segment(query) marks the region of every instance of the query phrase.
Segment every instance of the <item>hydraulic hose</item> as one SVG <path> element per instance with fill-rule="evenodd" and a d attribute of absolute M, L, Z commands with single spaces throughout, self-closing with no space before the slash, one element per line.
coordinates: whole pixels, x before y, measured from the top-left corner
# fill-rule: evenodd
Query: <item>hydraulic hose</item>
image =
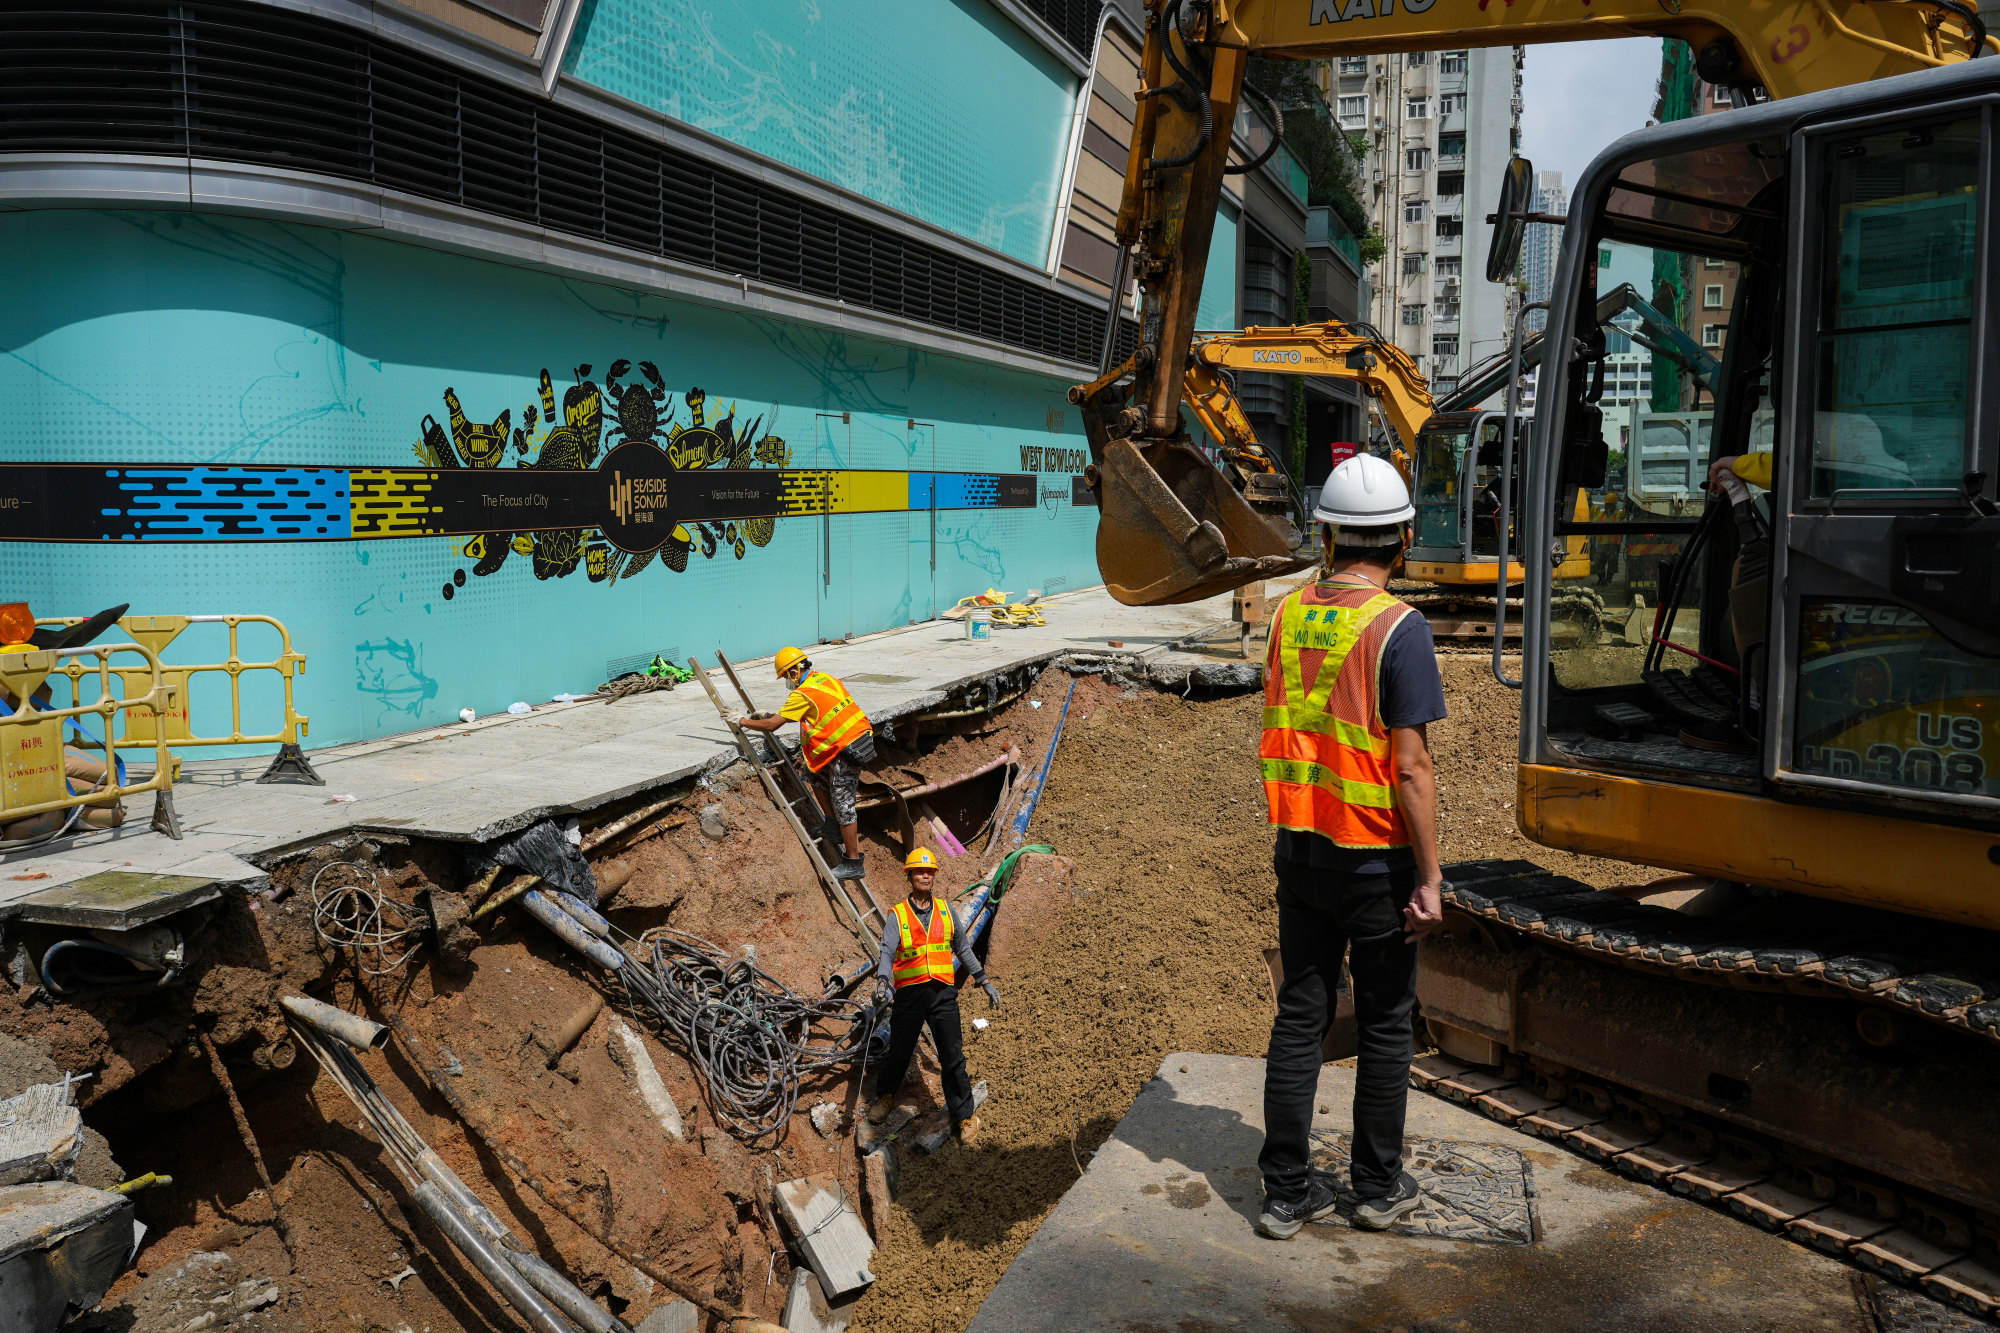
<path fill-rule="evenodd" d="M 1270 140 L 1261 154 L 1254 159 L 1241 165 L 1225 165 L 1224 174 L 1244 174 L 1263 166 L 1275 153 L 1283 138 L 1284 124 L 1282 112 L 1275 101 L 1261 90 L 1245 82 L 1242 89 L 1244 94 L 1256 99 L 1264 108 L 1273 121 L 1273 126 Z"/>
<path fill-rule="evenodd" d="M 1184 85 L 1192 89 L 1198 101 L 1200 129 L 1196 142 L 1186 152 L 1171 157 L 1150 159 L 1148 165 L 1150 170 L 1173 170 L 1189 165 L 1208 148 L 1213 130 L 1212 106 L 1207 91 L 1207 72 L 1197 73 L 1181 60 L 1174 48 L 1173 36 L 1178 33 L 1192 56 L 1195 48 L 1182 31 L 1182 17 L 1185 0 L 1177 0 L 1168 12 L 1171 30 L 1162 37 L 1163 51 L 1166 59 Z"/>
<path fill-rule="evenodd" d="M 1975 9 L 1961 0 L 1920 0 L 1920 2 L 1958 17 L 1968 28 L 1971 34 L 1972 59 L 1985 54 L 1988 31 L 1986 24 Z"/>

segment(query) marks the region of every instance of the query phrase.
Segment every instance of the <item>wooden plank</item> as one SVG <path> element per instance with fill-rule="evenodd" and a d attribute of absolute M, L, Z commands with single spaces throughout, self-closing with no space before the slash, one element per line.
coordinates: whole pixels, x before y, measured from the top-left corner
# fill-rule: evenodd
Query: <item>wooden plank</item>
<path fill-rule="evenodd" d="M 839 1182 L 833 1176 L 823 1174 L 784 1182 L 777 1187 L 777 1206 L 827 1297 L 835 1302 L 870 1285 L 876 1278 L 868 1266 L 874 1246 L 853 1205 L 859 1201 L 846 1197 Z"/>

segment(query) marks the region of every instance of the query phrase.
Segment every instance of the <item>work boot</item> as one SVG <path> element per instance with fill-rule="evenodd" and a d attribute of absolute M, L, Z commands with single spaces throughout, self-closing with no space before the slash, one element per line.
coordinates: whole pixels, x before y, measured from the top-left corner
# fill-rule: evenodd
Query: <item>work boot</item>
<path fill-rule="evenodd" d="M 867 1108 L 866 1117 L 871 1124 L 882 1125 L 894 1110 L 895 1100 L 894 1096 L 885 1094 L 876 1098 Z"/>
<path fill-rule="evenodd" d="M 1256 1223 L 1256 1230 L 1264 1236 L 1275 1239 L 1292 1239 L 1306 1222 L 1318 1220 L 1335 1213 L 1338 1202 L 1337 1193 L 1321 1177 L 1309 1176 L 1306 1193 L 1297 1201 L 1284 1201 L 1267 1198 Z"/>
<path fill-rule="evenodd" d="M 840 847 L 842 839 L 842 828 L 835 816 L 828 815 L 823 820 L 817 835 L 831 846 Z"/>
<path fill-rule="evenodd" d="M 1422 1193 L 1417 1181 L 1407 1172 L 1402 1172 L 1390 1190 L 1382 1196 L 1364 1199 L 1355 1207 L 1353 1218 L 1354 1225 L 1368 1230 L 1384 1230 L 1418 1208 L 1422 1202 Z"/>
<path fill-rule="evenodd" d="M 842 880 L 857 880 L 864 877 L 864 862 L 861 857 L 843 860 L 834 867 L 831 872 L 834 878 Z"/>
<path fill-rule="evenodd" d="M 961 1146 L 971 1146 L 979 1134 L 981 1127 L 981 1122 L 977 1114 L 967 1117 L 956 1126 L 956 1135 Z"/>

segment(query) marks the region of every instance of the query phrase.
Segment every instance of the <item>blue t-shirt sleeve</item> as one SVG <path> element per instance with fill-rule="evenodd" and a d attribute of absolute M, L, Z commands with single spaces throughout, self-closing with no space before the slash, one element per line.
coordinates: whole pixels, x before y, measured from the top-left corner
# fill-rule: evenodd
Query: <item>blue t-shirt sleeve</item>
<path fill-rule="evenodd" d="M 1389 727 L 1413 727 L 1445 719 L 1447 711 L 1431 626 L 1418 611 L 1405 614 L 1385 645 L 1380 670 L 1380 709 L 1384 724 Z"/>

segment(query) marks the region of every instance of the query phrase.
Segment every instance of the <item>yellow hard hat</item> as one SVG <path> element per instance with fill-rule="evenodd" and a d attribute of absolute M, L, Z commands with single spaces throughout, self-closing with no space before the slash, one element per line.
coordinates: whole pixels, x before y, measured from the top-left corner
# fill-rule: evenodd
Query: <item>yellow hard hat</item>
<path fill-rule="evenodd" d="M 919 847 L 907 855 L 904 865 L 906 872 L 919 869 L 935 870 L 939 868 L 937 859 L 929 848 Z"/>
<path fill-rule="evenodd" d="M 778 653 L 775 660 L 776 674 L 780 677 L 787 675 L 792 667 L 808 659 L 804 651 L 795 646 L 787 646 Z"/>

